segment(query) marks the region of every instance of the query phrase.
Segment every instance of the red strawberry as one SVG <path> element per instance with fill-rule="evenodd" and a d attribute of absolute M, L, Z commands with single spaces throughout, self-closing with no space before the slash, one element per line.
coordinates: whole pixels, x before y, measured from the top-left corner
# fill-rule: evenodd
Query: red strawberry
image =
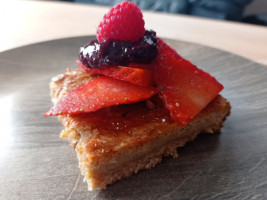
<path fill-rule="evenodd" d="M 113 67 L 93 68 L 88 68 L 82 64 L 78 59 L 76 64 L 86 71 L 91 73 L 94 74 L 98 74 L 103 75 L 124 81 L 129 82 L 136 85 L 145 86 L 153 85 L 153 74 L 151 70 L 142 69 L 138 68 L 127 67 L 121 66 Z"/>
<path fill-rule="evenodd" d="M 71 91 L 68 95 L 64 97 L 44 115 L 47 116 L 52 116 L 68 114 L 77 114 L 87 112 L 92 112 L 102 108 L 122 104 L 128 104 L 140 101 L 145 100 L 156 94 L 157 91 L 156 88 L 149 86 L 143 87 L 131 84 L 126 82 L 103 76 L 91 81 Z"/>
<path fill-rule="evenodd" d="M 155 66 L 155 80 L 158 86 L 158 89 L 161 89 L 160 96 L 163 100 L 165 104 L 165 106 L 170 112 L 173 119 L 182 125 L 186 124 L 198 114 L 202 109 L 206 107 L 211 100 L 216 97 L 219 92 L 223 89 L 223 86 L 213 77 L 207 73 L 198 68 L 194 65 L 188 61 L 182 58 L 179 54 L 160 39 L 158 39 L 158 50 L 159 52 L 155 62 L 159 63 Z"/>
<path fill-rule="evenodd" d="M 117 5 L 112 8 L 103 18 L 103 19 L 98 27 L 97 32 L 97 37 L 98 41 L 103 41 L 107 39 L 124 40 L 128 40 L 132 42 L 136 41 L 142 37 L 144 36 L 145 32 L 143 16 L 141 11 L 133 2 L 123 1 Z"/>

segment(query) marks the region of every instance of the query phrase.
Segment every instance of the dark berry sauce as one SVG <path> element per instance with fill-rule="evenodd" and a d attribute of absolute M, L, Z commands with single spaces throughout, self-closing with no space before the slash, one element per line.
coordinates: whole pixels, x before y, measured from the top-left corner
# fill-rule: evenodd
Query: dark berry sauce
<path fill-rule="evenodd" d="M 158 52 L 157 49 L 157 39 L 155 31 L 150 31 L 146 30 L 144 37 L 135 42 L 116 40 L 107 40 L 100 42 L 97 40 L 92 41 L 88 44 L 81 48 L 79 57 L 81 62 L 88 68 L 98 68 L 104 66 L 109 66 L 120 65 L 125 66 L 130 63 L 134 63 L 147 64 L 155 58 Z"/>

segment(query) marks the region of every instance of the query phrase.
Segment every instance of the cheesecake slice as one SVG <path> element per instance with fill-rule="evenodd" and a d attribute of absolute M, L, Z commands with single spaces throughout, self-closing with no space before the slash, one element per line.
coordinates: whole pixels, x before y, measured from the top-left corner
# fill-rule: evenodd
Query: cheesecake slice
<path fill-rule="evenodd" d="M 226 99 L 219 95 L 203 110 L 192 120 L 185 126 L 181 126 L 174 121 L 157 95 L 148 100 L 132 104 L 120 105 L 101 109 L 91 113 L 85 113 L 73 115 L 60 115 L 59 119 L 65 127 L 60 136 L 67 139 L 73 146 L 77 154 L 80 170 L 88 184 L 88 189 L 91 190 L 98 188 L 102 189 L 118 180 L 129 177 L 140 170 L 144 169 L 148 169 L 154 166 L 162 160 L 163 156 L 167 156 L 178 157 L 177 148 L 184 146 L 186 142 L 191 141 L 201 133 L 209 133 L 220 132 L 222 126 L 226 118 L 230 113 L 231 105 Z M 57 103 L 64 96 L 77 87 L 89 81 L 94 77 L 91 74 L 81 70 L 72 70 L 68 69 L 66 73 L 53 78 L 50 84 L 51 90 L 51 96 L 53 103 Z"/>

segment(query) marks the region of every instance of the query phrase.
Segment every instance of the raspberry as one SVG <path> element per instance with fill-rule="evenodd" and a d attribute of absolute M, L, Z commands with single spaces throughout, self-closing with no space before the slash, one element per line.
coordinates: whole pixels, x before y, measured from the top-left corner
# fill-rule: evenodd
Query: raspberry
<path fill-rule="evenodd" d="M 127 40 L 133 42 L 137 41 L 139 39 L 144 36 L 145 32 L 143 16 L 141 11 L 133 2 L 123 1 L 122 2 L 112 8 L 103 18 L 103 19 L 98 27 L 97 32 L 97 37 L 98 41 L 103 41 L 108 39 L 121 40 Z"/>

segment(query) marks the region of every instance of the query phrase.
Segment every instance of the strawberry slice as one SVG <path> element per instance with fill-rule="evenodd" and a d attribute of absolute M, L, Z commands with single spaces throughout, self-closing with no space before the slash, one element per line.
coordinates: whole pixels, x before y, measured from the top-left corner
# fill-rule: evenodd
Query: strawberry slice
<path fill-rule="evenodd" d="M 118 66 L 114 67 L 93 68 L 88 68 L 82 64 L 80 60 L 77 60 L 76 62 L 78 66 L 79 66 L 86 71 L 91 73 L 94 74 L 98 74 L 107 76 L 120 80 L 124 81 L 129 82 L 136 85 L 145 86 L 153 85 L 153 75 L 152 70 L 144 69 L 142 69 L 142 66 L 139 68 L 137 63 L 136 65 L 132 64 L 133 67 Z"/>
<path fill-rule="evenodd" d="M 198 68 L 190 62 L 181 57 L 176 51 L 168 46 L 165 42 L 158 38 L 158 55 L 156 59 L 157 65 L 155 65 L 155 72 L 154 74 L 156 82 L 160 91 L 159 94 L 163 100 L 166 108 L 170 111 L 172 118 L 180 124 L 185 125 L 199 113 L 202 109 L 206 107 L 208 103 L 212 101 L 223 88 L 223 86 L 213 77 L 207 73 Z"/>
<path fill-rule="evenodd" d="M 64 97 L 44 115 L 47 116 L 52 116 L 68 114 L 76 114 L 88 112 L 92 112 L 102 108 L 122 104 L 128 104 L 148 99 L 149 98 L 157 93 L 157 89 L 153 87 L 149 86 L 140 86 L 119 80 L 114 79 L 109 77 L 102 76 L 92 80 L 87 83 L 80 86 L 72 91 Z"/>

